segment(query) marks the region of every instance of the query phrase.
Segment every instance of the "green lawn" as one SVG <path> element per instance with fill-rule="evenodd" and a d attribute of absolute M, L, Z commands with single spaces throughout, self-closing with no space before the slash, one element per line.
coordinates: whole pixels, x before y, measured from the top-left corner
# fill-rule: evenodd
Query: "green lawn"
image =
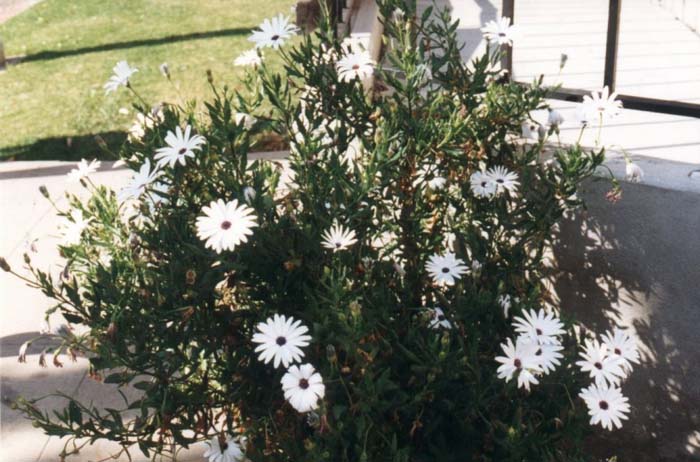
<path fill-rule="evenodd" d="M 290 14 L 291 0 L 47 0 L 0 26 L 7 57 L 24 56 L 19 63 L 8 67 L 0 76 L 0 158 L 29 159 L 78 159 L 82 157 L 107 157 L 100 153 L 94 135 L 100 136 L 114 146 L 122 141 L 135 116 L 131 107 L 128 92 L 124 89 L 106 96 L 103 87 L 117 61 L 124 59 L 140 70 L 132 79 L 132 85 L 150 102 L 181 101 L 178 93 L 188 99 L 209 97 L 205 71 L 211 69 L 217 82 L 235 88 L 244 70 L 233 66 L 232 61 L 241 51 L 252 48 L 247 36 L 264 18 L 277 13 Z M 179 92 L 160 74 L 159 65 L 167 61 Z M 120 114 L 120 108 L 128 108 L 129 114 Z"/>

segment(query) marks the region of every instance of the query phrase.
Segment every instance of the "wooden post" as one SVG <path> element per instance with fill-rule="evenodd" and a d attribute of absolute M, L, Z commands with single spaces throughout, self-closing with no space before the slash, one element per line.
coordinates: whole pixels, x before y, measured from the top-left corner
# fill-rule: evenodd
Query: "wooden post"
<path fill-rule="evenodd" d="M 0 39 L 0 69 L 4 68 L 6 65 L 6 60 L 5 56 L 3 43 L 1 37 Z"/>

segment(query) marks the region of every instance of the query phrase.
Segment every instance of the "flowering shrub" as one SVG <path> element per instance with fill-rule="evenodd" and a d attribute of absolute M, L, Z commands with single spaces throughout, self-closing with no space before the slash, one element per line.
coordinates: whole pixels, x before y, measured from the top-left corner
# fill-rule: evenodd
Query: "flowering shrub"
<path fill-rule="evenodd" d="M 142 122 L 122 151 L 123 162 L 135 172 L 127 186 L 117 193 L 89 181 L 96 165 L 84 162 L 70 175 L 92 193 L 86 203 L 73 196 L 64 216 L 62 253 L 68 264 L 59 279 L 28 264 L 39 286 L 68 324 L 52 334 L 61 339 L 54 362 L 64 353 L 87 356 L 92 378 L 142 391 L 139 398 L 125 399 L 123 409 L 103 409 L 70 399 L 66 410 L 50 417 L 36 401 L 20 400 L 16 405 L 49 434 L 90 441 L 109 438 L 127 448 L 135 445 L 148 455 L 207 440 L 209 461 L 458 461 L 513 461 L 584 460 L 580 445 L 589 423 L 618 428 L 630 408 L 618 387 L 639 357 L 633 339 L 619 329 L 596 339 L 575 323 L 570 314 L 545 304 L 544 257 L 553 239 L 553 227 L 565 212 L 580 205 L 576 188 L 603 163 L 604 152 L 575 146 L 555 146 L 552 159 L 543 163 L 545 143 L 561 121 L 556 114 L 537 143 L 523 143 L 519 136 L 532 110 L 546 107 L 540 82 L 525 86 L 508 83 L 498 66 L 500 51 L 492 49 L 469 65 L 461 61 L 455 27 L 446 13 L 416 17 L 410 2 L 382 1 L 387 51 L 384 64 L 374 63 L 358 42 L 336 39 L 326 20 L 315 35 L 288 42 L 297 30 L 282 15 L 266 22 L 250 37 L 257 47 L 235 61 L 251 67 L 243 94 L 215 87 L 205 115 L 170 103 L 155 112 L 135 97 Z M 248 158 L 262 132 L 282 133 L 291 143 L 286 174 L 280 162 Z M 122 87 L 135 93 L 135 70 L 123 61 L 105 88 L 110 92 Z M 620 109 L 605 93 L 581 106 L 588 119 Z M 484 29 L 493 46 L 507 44 L 509 21 L 504 19 Z M 281 75 L 267 69 L 263 52 L 280 54 L 285 70 Z"/>

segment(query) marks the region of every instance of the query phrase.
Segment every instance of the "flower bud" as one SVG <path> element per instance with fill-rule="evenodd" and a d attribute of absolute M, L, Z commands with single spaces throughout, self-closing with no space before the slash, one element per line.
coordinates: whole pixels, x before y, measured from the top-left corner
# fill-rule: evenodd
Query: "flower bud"
<path fill-rule="evenodd" d="M 41 185 L 39 188 L 40 193 L 46 198 L 48 199 L 50 197 L 49 194 L 49 193 L 45 185 Z"/>
<path fill-rule="evenodd" d="M 0 267 L 3 271 L 8 272 L 12 271 L 11 270 L 11 268 L 4 257 L 0 257 Z"/>

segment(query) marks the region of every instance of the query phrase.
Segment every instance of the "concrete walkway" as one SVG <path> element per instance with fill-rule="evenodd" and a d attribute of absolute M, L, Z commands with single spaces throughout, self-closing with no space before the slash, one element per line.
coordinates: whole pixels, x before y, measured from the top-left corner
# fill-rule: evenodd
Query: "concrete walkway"
<path fill-rule="evenodd" d="M 24 11 L 34 5 L 41 2 L 43 0 L 0 0 L 0 24 L 1 24 Z"/>
<path fill-rule="evenodd" d="M 63 368 L 41 368 L 38 364 L 39 348 L 30 349 L 26 364 L 17 363 L 17 352 L 22 343 L 38 335 L 40 323 L 50 303 L 39 291 L 26 287 L 21 281 L 2 271 L 0 279 L 0 391 L 2 398 L 0 421 L 0 462 L 56 461 L 64 443 L 59 439 L 46 436 L 9 407 L 9 402 L 19 396 L 34 398 L 58 391 L 77 397 L 86 402 L 94 401 L 102 406 L 119 408 L 122 402 L 114 386 L 96 382 L 86 377 L 87 361 L 79 358 L 76 364 L 65 359 Z M 51 204 L 39 193 L 39 186 L 45 185 L 59 208 L 67 205 L 64 190 L 86 196 L 84 188 L 78 184 L 66 183 L 66 173 L 76 164 L 61 162 L 0 162 L 0 207 L 3 225 L 0 229 L 0 252 L 15 270 L 20 270 L 23 265 L 23 253 L 28 252 L 27 243 L 35 242 L 37 253 L 28 251 L 36 267 L 48 269 L 54 274 L 60 273 L 62 264 L 56 249 L 58 220 Z M 103 163 L 103 169 L 90 177 L 96 183 L 118 188 L 128 180 L 128 170 L 113 170 L 110 163 Z M 117 445 L 99 441 L 68 460 L 93 461 L 103 459 L 119 450 Z M 200 460 L 204 449 L 201 445 L 182 455 L 177 460 Z M 46 410 L 58 409 L 66 404 L 62 399 L 51 398 L 42 402 Z M 134 461 L 148 461 L 136 448 L 132 455 Z"/>

